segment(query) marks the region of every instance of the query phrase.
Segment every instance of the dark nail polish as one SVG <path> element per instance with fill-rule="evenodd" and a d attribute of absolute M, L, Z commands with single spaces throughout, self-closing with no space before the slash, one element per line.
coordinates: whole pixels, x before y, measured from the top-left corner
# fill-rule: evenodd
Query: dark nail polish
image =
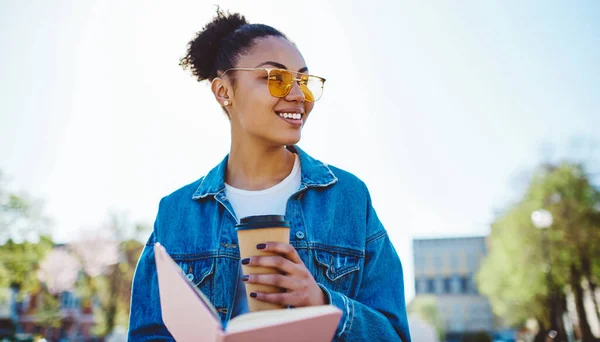
<path fill-rule="evenodd" d="M 247 275 L 243 275 L 241 279 L 243 280 L 241 281 L 245 281 L 244 282 L 249 280 L 249 276 Z"/>
<path fill-rule="evenodd" d="M 259 244 L 255 247 L 260 250 L 261 250 L 266 248 L 266 244 L 262 243 L 264 244 Z"/>
<path fill-rule="evenodd" d="M 250 297 L 255 298 L 257 297 L 257 294 L 255 293 L 250 293 Z"/>
<path fill-rule="evenodd" d="M 246 259 L 241 260 L 241 263 L 244 265 L 248 265 L 250 261 L 250 259 L 248 258 L 244 258 Z"/>

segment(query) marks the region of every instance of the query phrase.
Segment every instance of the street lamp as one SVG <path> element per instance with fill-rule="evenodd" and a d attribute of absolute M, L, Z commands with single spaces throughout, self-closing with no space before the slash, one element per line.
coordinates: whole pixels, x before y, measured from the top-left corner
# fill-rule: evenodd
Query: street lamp
<path fill-rule="evenodd" d="M 556 319 L 554 309 L 554 302 L 553 293 L 554 289 L 550 273 L 551 269 L 548 251 L 547 229 L 551 227 L 553 223 L 553 215 L 547 210 L 541 209 L 534 211 L 531 215 L 531 219 L 534 226 L 542 231 L 542 249 L 544 261 L 543 270 L 546 275 L 546 279 L 548 290 L 548 303 L 551 317 L 550 324 L 550 329 L 548 333 L 548 336 L 553 339 L 557 336 L 557 332 L 552 329 L 554 319 Z"/>
<path fill-rule="evenodd" d="M 546 229 L 550 227 L 553 223 L 553 218 L 552 214 L 548 211 L 544 209 L 534 211 L 531 215 L 531 219 L 534 226 L 539 229 Z"/>

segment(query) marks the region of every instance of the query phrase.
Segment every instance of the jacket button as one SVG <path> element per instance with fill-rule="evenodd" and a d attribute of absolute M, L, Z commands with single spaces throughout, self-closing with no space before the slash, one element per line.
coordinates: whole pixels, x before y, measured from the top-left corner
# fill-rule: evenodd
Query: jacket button
<path fill-rule="evenodd" d="M 298 239 L 303 239 L 305 235 L 302 231 L 297 231 L 296 234 L 295 234 Z"/>
<path fill-rule="evenodd" d="M 193 281 L 194 277 L 194 275 L 190 273 L 186 275 L 186 277 L 189 281 Z"/>

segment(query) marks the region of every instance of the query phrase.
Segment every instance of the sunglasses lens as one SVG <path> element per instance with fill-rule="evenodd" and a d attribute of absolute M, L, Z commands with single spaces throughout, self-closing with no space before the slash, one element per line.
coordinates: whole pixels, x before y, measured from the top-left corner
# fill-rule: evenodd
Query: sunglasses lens
<path fill-rule="evenodd" d="M 269 90 L 272 96 L 279 97 L 284 97 L 288 95 L 296 79 L 295 75 L 287 71 L 278 69 L 274 69 L 269 73 L 268 84 Z M 317 77 L 305 75 L 299 75 L 300 77 L 299 86 L 305 97 L 306 101 L 311 102 L 315 102 L 320 98 L 323 92 L 323 87 L 324 85 L 323 80 Z"/>
<path fill-rule="evenodd" d="M 305 96 L 306 101 L 310 102 L 314 102 L 320 99 L 323 92 L 323 88 L 324 84 L 322 80 L 319 78 L 311 76 L 302 76 L 300 83 L 300 87 Z"/>
<path fill-rule="evenodd" d="M 271 70 L 269 75 L 268 84 L 269 90 L 272 95 L 276 97 L 285 97 L 290 91 L 294 81 L 294 76 L 289 72 L 282 70 Z"/>

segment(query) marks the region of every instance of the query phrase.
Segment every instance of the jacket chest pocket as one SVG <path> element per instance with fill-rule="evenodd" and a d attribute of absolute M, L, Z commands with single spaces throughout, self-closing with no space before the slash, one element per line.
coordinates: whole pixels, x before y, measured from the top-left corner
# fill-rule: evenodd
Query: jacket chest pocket
<path fill-rule="evenodd" d="M 352 253 L 321 249 L 313 250 L 314 259 L 316 262 L 316 268 L 314 274 L 315 280 L 328 288 L 345 294 L 350 296 L 350 291 L 354 291 L 359 280 L 361 264 L 363 258 L 359 256 L 360 252 Z"/>
<path fill-rule="evenodd" d="M 174 261 L 178 264 L 182 271 L 183 275 L 207 297 L 212 299 L 213 293 L 213 282 L 212 280 L 214 272 L 215 262 L 213 257 L 206 257 L 200 258 L 194 257 L 176 256 L 178 257 L 173 257 Z"/>

